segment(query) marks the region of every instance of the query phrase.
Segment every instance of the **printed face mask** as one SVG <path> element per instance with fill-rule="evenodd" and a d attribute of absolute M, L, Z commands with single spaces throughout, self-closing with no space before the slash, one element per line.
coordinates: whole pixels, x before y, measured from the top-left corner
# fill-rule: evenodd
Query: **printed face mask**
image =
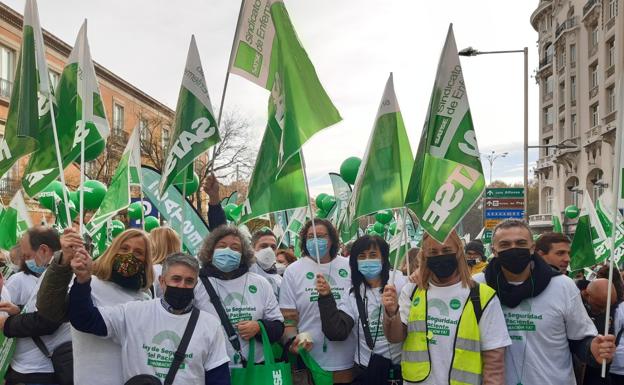
<path fill-rule="evenodd" d="M 306 247 L 310 256 L 314 258 L 321 258 L 326 255 L 328 243 L 327 239 L 323 238 L 315 238 L 313 237 L 306 240 Z M 318 247 L 318 256 L 317 253 L 317 245 Z"/>
<path fill-rule="evenodd" d="M 271 269 L 275 265 L 276 261 L 276 257 L 275 253 L 273 249 L 268 247 L 255 252 L 256 261 L 261 268 L 265 271 Z"/>
<path fill-rule="evenodd" d="M 241 253 L 233 250 L 229 248 L 221 248 L 215 249 L 213 254 L 212 263 L 216 268 L 223 272 L 228 273 L 238 268 L 240 264 L 241 258 Z"/>
<path fill-rule="evenodd" d="M 358 260 L 358 269 L 361 274 L 367 279 L 374 279 L 379 277 L 381 273 L 382 269 L 382 264 L 381 260 L 377 259 L 368 259 L 364 260 Z"/>
<path fill-rule="evenodd" d="M 164 299 L 171 308 L 175 310 L 184 310 L 190 306 L 194 298 L 194 288 L 182 288 L 169 286 L 167 285 L 164 295 Z"/>
<path fill-rule="evenodd" d="M 426 261 L 427 266 L 437 277 L 442 279 L 450 277 L 457 269 L 457 259 L 455 253 L 448 254 L 428 257 L 427 256 Z"/>
<path fill-rule="evenodd" d="M 498 260 L 502 267 L 514 274 L 518 274 L 524 271 L 532 259 L 530 249 L 526 248 L 512 248 L 498 252 Z"/>
<path fill-rule="evenodd" d="M 124 288 L 131 290 L 138 290 L 145 285 L 146 280 L 145 267 L 144 263 L 141 261 L 131 253 L 129 254 L 119 254 L 114 259 L 111 274 L 111 280 L 115 283 Z"/>

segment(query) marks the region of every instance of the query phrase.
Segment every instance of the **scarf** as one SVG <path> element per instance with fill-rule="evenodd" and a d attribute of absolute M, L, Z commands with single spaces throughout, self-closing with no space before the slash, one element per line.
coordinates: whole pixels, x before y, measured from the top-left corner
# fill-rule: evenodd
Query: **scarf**
<path fill-rule="evenodd" d="M 228 273 L 223 272 L 215 267 L 211 264 L 207 264 L 202 267 L 200 271 L 200 275 L 204 275 L 208 277 L 214 277 L 223 280 L 229 280 L 237 278 L 248 272 L 248 265 L 241 265 L 236 269 Z"/>

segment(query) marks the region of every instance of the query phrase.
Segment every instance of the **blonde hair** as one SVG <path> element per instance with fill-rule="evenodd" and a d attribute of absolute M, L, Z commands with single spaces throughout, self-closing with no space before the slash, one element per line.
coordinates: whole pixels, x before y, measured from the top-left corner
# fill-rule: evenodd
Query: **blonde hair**
<path fill-rule="evenodd" d="M 118 254 L 123 243 L 132 238 L 139 237 L 143 239 L 145 244 L 145 269 L 146 279 L 142 289 L 147 289 L 152 286 L 154 278 L 153 267 L 150 243 L 147 235 L 144 231 L 136 229 L 127 229 L 117 236 L 103 254 L 95 262 L 93 266 L 93 273 L 98 279 L 108 281 L 111 279 L 112 267 L 115 258 Z"/>
<path fill-rule="evenodd" d="M 458 266 L 457 269 L 462 283 L 462 287 L 467 288 L 473 287 L 475 283 L 472 279 L 469 267 L 465 259 L 463 244 L 456 232 L 454 230 L 443 244 L 450 242 L 457 247 L 456 257 Z M 430 241 L 440 244 L 427 233 L 425 233 L 422 239 L 421 247 L 418 256 L 420 275 L 420 282 L 418 283 L 419 287 L 427 290 L 433 274 L 426 264 L 425 250 L 426 252 L 425 242 Z"/>
<path fill-rule="evenodd" d="M 181 250 L 181 241 L 176 232 L 171 228 L 167 226 L 163 226 L 150 231 L 149 238 L 153 255 L 153 264 L 162 264 L 168 255 L 182 251 Z"/>

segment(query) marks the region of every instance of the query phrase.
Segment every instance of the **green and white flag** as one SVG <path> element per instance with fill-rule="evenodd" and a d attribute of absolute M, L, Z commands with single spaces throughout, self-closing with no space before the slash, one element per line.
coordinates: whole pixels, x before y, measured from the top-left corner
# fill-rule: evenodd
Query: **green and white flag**
<path fill-rule="evenodd" d="M 554 200 L 552 206 L 552 212 L 551 214 L 552 218 L 553 232 L 563 233 L 561 211 L 558 204 L 557 200 Z"/>
<path fill-rule="evenodd" d="M 308 216 L 308 207 L 301 207 L 294 210 L 292 214 L 289 218 L 289 221 L 283 236 L 278 243 L 278 247 L 280 244 L 288 247 L 291 246 L 294 248 L 294 253 L 298 258 L 300 254 L 299 243 L 299 232 L 305 223 Z M 287 238 L 289 239 L 289 243 L 287 244 L 283 241 Z"/>
<path fill-rule="evenodd" d="M 80 161 L 81 143 L 83 136 L 85 140 L 85 162 L 96 159 L 105 148 L 105 142 L 110 132 L 90 52 L 87 36 L 87 24 L 86 19 L 78 34 L 76 41 L 61 75 L 55 95 L 57 104 L 56 123 L 60 149 L 63 161 L 63 167 L 67 167 L 71 162 Z M 41 148 L 31 159 L 25 172 L 23 187 L 30 196 L 34 196 L 59 176 L 59 170 L 52 130 L 48 130 L 45 137 L 47 145 Z"/>
<path fill-rule="evenodd" d="M 613 196 L 610 190 L 605 190 L 596 203 L 596 214 L 604 230 L 607 240 L 601 244 L 596 248 L 596 252 L 600 259 L 606 259 L 611 253 L 611 249 L 610 245 L 613 228 L 616 227 L 615 242 L 615 251 L 613 254 L 615 263 L 619 262 L 624 254 L 624 220 L 621 215 L 617 212 L 617 226 L 613 226 L 613 210 L 611 209 L 613 202 Z"/>
<path fill-rule="evenodd" d="M 279 173 L 278 166 L 278 156 L 280 137 L 282 131 L 276 119 L 276 104 L 271 96 L 269 103 L 269 119 L 258 154 L 248 190 L 247 198 L 243 204 L 243 213 L 240 224 L 252 219 L 273 212 L 307 206 L 308 202 L 303 171 L 299 152 L 289 160 Z"/>
<path fill-rule="evenodd" d="M 342 242 L 347 242 L 357 237 L 358 233 L 359 225 L 358 221 L 349 221 L 348 214 L 348 207 L 352 197 L 352 190 L 350 185 L 346 183 L 340 174 L 334 173 L 329 173 L 330 178 L 332 185 L 336 202 L 332 211 L 333 215 L 331 219 L 339 233 Z"/>
<path fill-rule="evenodd" d="M 47 115 L 47 128 L 50 124 L 48 99 L 50 95 L 48 75 L 43 50 L 43 41 L 39 24 L 36 0 L 27 0 L 24 13 L 22 45 L 16 69 L 4 133 L 4 137 L 0 141 L 0 177 L 4 176 L 19 159 L 38 150 L 41 145 L 49 145 L 40 139 L 40 131 L 46 120 L 43 118 Z"/>
<path fill-rule="evenodd" d="M 168 149 L 159 190 L 162 195 L 179 175 L 188 171 L 195 159 L 207 151 L 210 147 L 219 142 L 220 138 L 205 80 L 204 74 L 194 36 L 192 36 L 176 109 L 176 115 L 172 134 Z"/>
<path fill-rule="evenodd" d="M 132 184 L 136 184 L 141 185 L 141 176 L 140 133 L 137 127 L 132 133 L 112 179 L 105 196 L 100 206 L 87 225 L 89 233 L 93 237 L 101 227 L 113 219 L 115 215 L 129 206 L 131 202 L 131 192 L 130 188 Z"/>
<path fill-rule="evenodd" d="M 583 195 L 583 205 L 578 219 L 574 236 L 571 246 L 570 257 L 570 270 L 575 271 L 583 268 L 592 266 L 602 261 L 606 256 L 600 249 L 604 247 L 604 243 L 608 240 L 589 195 L 586 190 Z"/>
<path fill-rule="evenodd" d="M 439 242 L 443 242 L 481 196 L 485 188 L 485 184 L 476 137 L 470 111 L 462 71 L 451 24 L 440 60 L 427 116 L 413 168 L 406 198 L 406 205 L 416 214 L 423 229 Z"/>
<path fill-rule="evenodd" d="M 380 210 L 403 207 L 410 178 L 411 167 L 414 160 L 409 141 L 403 121 L 398 102 L 394 90 L 393 77 L 391 73 L 388 78 L 364 157 L 358 172 L 350 205 L 350 222 L 362 216 L 372 214 Z"/>
<path fill-rule="evenodd" d="M 0 249 L 9 250 L 16 245 L 22 234 L 32 227 L 32 222 L 21 191 L 17 191 L 15 195 L 0 216 L 0 239 Z"/>
<path fill-rule="evenodd" d="M 280 170 L 286 166 L 288 160 L 299 152 L 304 143 L 319 131 L 338 122 L 342 119 L 321 84 L 311 61 L 297 36 L 283 1 L 279 0 L 246 1 L 239 17 L 239 26 L 230 60 L 230 72 L 237 74 L 270 91 L 278 106 L 276 120 L 280 129 L 277 164 Z"/>

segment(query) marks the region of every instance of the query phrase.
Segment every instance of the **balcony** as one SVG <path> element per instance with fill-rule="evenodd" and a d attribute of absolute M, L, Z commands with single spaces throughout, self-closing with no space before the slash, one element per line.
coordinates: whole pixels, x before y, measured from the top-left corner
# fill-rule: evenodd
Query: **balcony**
<path fill-rule="evenodd" d="M 576 26 L 577 24 L 576 16 L 572 16 L 556 28 L 555 35 L 555 40 L 564 32 L 568 30 L 570 30 Z"/>
<path fill-rule="evenodd" d="M 598 90 L 599 90 L 598 86 L 594 86 L 594 87 L 590 89 L 589 94 L 589 99 L 592 99 L 598 95 Z"/>
<path fill-rule="evenodd" d="M 615 25 L 616 19 L 616 17 L 611 17 L 611 19 L 606 23 L 606 27 L 605 28 L 607 31 L 611 29 Z"/>
<path fill-rule="evenodd" d="M 0 196 L 8 198 L 7 201 L 12 198 L 15 194 L 21 187 L 20 179 L 11 177 L 4 177 L 0 179 Z"/>
<path fill-rule="evenodd" d="M 561 147 L 557 149 L 554 155 L 555 157 L 559 157 L 570 153 L 574 153 L 580 151 L 580 147 L 579 145 L 580 141 L 580 137 L 578 135 L 577 137 L 566 139 L 559 143 Z"/>
<path fill-rule="evenodd" d="M 536 169 L 538 170 L 553 167 L 554 164 L 553 161 L 554 156 L 551 154 L 552 155 L 547 155 L 537 160 L 536 165 Z"/>
<path fill-rule="evenodd" d="M 600 1 L 598 0 L 588 0 L 586 4 L 583 7 L 583 17 L 584 17 L 593 10 L 594 7 L 600 4 Z"/>
<path fill-rule="evenodd" d="M 541 227 L 539 228 L 548 227 L 552 227 L 552 214 L 535 214 L 529 216 L 529 226 L 533 228 L 534 228 Z"/>
<path fill-rule="evenodd" d="M 539 62 L 539 66 L 537 71 L 538 73 L 539 74 L 548 70 L 549 74 L 552 70 L 553 55 L 548 55 L 543 59 Z"/>
<path fill-rule="evenodd" d="M 607 79 L 613 75 L 614 75 L 615 71 L 615 65 L 611 65 L 606 71 L 606 79 Z"/>
<path fill-rule="evenodd" d="M 585 139 L 584 146 L 586 147 L 601 140 L 603 131 L 602 130 L 602 126 L 600 125 L 596 125 L 584 133 Z"/>
<path fill-rule="evenodd" d="M 9 99 L 10 98 L 13 84 L 10 80 L 0 78 L 0 97 Z"/>

